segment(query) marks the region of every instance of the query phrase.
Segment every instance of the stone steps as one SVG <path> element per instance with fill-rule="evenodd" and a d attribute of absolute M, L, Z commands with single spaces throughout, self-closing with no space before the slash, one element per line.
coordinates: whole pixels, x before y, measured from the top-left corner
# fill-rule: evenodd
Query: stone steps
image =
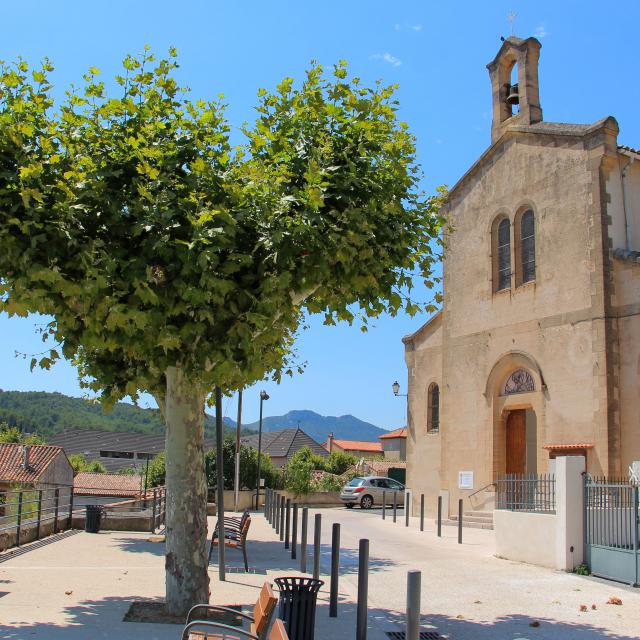
<path fill-rule="evenodd" d="M 463 528 L 493 529 L 493 512 L 487 511 L 465 511 L 463 514 Z M 441 523 L 446 526 L 458 526 L 458 514 L 453 514 Z"/>

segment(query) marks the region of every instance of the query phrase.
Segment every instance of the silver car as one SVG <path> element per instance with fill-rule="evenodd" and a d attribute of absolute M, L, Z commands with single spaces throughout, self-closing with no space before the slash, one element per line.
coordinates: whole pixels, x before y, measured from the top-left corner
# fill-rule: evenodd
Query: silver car
<path fill-rule="evenodd" d="M 393 503 L 393 495 L 396 494 L 396 502 L 398 506 L 404 506 L 404 495 L 405 487 L 399 482 L 387 477 L 367 476 L 369 477 L 355 477 L 348 484 L 344 486 L 341 492 L 340 499 L 348 508 L 352 508 L 356 504 L 360 504 L 362 509 L 369 509 L 375 505 L 383 506 L 383 495 L 388 505 Z"/>

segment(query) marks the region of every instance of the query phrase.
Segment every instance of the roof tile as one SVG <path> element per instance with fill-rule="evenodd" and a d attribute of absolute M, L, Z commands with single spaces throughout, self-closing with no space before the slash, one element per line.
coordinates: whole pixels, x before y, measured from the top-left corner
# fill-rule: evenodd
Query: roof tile
<path fill-rule="evenodd" d="M 80 472 L 74 477 L 74 494 L 81 495 L 108 496 L 121 497 L 136 496 L 141 493 L 141 475 L 116 474 L 104 473 Z"/>
<path fill-rule="evenodd" d="M 47 445 L 24 445 L 16 443 L 0 443 L 0 482 L 37 482 L 51 462 L 59 455 L 65 456 L 62 447 Z M 24 447 L 28 447 L 29 464 L 26 469 L 23 465 Z"/>

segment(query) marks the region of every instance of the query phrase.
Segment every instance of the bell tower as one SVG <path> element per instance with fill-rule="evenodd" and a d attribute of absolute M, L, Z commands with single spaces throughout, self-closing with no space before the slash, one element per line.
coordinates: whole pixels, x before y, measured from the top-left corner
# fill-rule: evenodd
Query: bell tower
<path fill-rule="evenodd" d="M 493 61 L 487 65 L 491 81 L 493 106 L 492 133 L 492 143 L 496 142 L 510 125 L 529 125 L 542 121 L 542 112 L 539 99 L 538 66 L 541 43 L 535 38 L 531 37 L 524 40 L 511 35 L 505 41 Z M 512 75 L 515 66 L 516 72 L 513 82 Z"/>

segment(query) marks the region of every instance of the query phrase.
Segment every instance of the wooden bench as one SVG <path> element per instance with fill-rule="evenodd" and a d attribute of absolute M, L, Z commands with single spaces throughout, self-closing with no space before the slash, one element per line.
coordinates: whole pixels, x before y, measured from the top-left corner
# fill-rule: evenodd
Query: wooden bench
<path fill-rule="evenodd" d="M 265 582 L 262 587 L 257 601 L 253 609 L 253 615 L 246 614 L 231 608 L 217 605 L 201 604 L 193 606 L 187 615 L 186 624 L 182 636 L 182 640 L 216 640 L 220 638 L 250 638 L 256 640 L 266 640 L 266 634 L 277 603 L 277 599 L 269 582 Z M 203 611 L 217 611 L 237 615 L 251 623 L 248 631 L 222 623 L 196 619 L 196 614 Z M 281 620 L 276 620 L 268 640 L 289 640 Z M 206 627 L 208 630 L 195 630 L 195 627 Z M 219 630 L 220 633 L 210 633 L 208 629 Z"/>
<path fill-rule="evenodd" d="M 251 523 L 251 518 L 247 513 L 243 523 L 240 529 L 229 529 L 225 523 L 225 530 L 224 543 L 227 547 L 241 550 L 243 555 L 244 561 L 245 571 L 248 572 L 248 563 L 246 545 L 248 531 Z M 212 535 L 208 561 L 210 562 L 212 553 L 214 546 L 219 545 L 218 534 L 218 526 L 213 531 Z"/>

